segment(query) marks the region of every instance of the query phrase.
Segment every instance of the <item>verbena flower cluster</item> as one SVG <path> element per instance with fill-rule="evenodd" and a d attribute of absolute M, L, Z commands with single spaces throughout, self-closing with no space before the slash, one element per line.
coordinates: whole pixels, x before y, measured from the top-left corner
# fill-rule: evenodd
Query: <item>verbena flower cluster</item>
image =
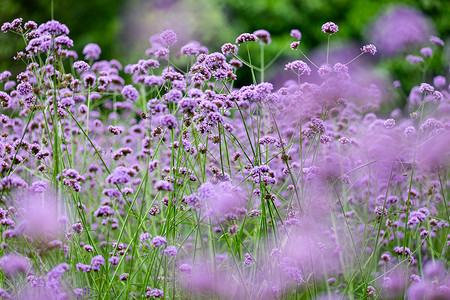
<path fill-rule="evenodd" d="M 243 34 L 221 47 L 221 52 L 211 52 L 197 41 L 180 46 L 175 32 L 169 29 L 151 37 L 147 57 L 124 67 L 118 60 L 101 60 L 102 49 L 94 42 L 85 46 L 80 57 L 73 50 L 68 27 L 54 20 L 41 24 L 17 19 L 2 25 L 1 31 L 22 34 L 26 45 L 14 58 L 25 63 L 24 71 L 13 76 L 8 70 L 0 72 L 0 150 L 1 298 L 10 299 L 139 299 L 144 298 L 215 299 L 359 299 L 375 297 L 386 299 L 447 299 L 450 294 L 450 278 L 448 271 L 450 239 L 448 198 L 450 155 L 450 93 L 446 74 L 426 78 L 410 91 L 406 107 L 394 109 L 390 115 L 378 112 L 387 94 L 373 83 L 362 84 L 353 74 L 350 62 L 314 64 L 301 50 L 301 32 L 293 28 L 290 47 L 300 56 L 282 69 L 298 75 L 279 86 L 263 81 L 265 66 L 252 65 L 249 49 L 270 47 L 272 37 L 266 29 Z M 405 58 L 422 71 L 444 43 L 439 37 L 430 37 L 430 44 Z M 234 84 L 242 66 L 251 68 L 253 85 L 238 87 Z M 329 40 L 339 27 L 330 21 L 321 27 Z M 378 53 L 375 45 L 362 46 L 360 55 Z M 193 62 L 185 73 L 177 64 L 184 58 Z M 393 83 L 400 90 L 401 78 Z"/>

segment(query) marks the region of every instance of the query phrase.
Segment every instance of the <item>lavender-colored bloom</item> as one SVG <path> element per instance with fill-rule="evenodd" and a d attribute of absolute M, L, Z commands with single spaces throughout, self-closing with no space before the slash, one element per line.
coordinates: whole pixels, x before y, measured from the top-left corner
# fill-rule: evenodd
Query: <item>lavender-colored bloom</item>
<path fill-rule="evenodd" d="M 66 36 L 59 36 L 54 39 L 55 44 L 69 48 L 73 47 L 74 45 L 73 40 Z"/>
<path fill-rule="evenodd" d="M 393 119 L 388 119 L 384 122 L 384 126 L 389 129 L 392 129 L 395 125 L 395 120 Z"/>
<path fill-rule="evenodd" d="M 183 200 L 186 202 L 187 206 L 188 205 L 194 210 L 198 210 L 202 205 L 200 198 L 195 194 L 192 194 L 188 196 Z"/>
<path fill-rule="evenodd" d="M 81 263 L 77 263 L 76 265 L 76 269 L 79 271 L 86 273 L 89 273 L 91 271 L 92 267 L 90 265 L 86 265 Z"/>
<path fill-rule="evenodd" d="M 162 290 L 155 288 L 154 290 L 153 288 L 149 294 L 149 297 L 157 298 L 161 298 L 162 299 L 164 295 L 164 292 Z"/>
<path fill-rule="evenodd" d="M 143 242 L 144 242 L 152 238 L 152 235 L 149 233 L 144 233 L 140 235 L 140 241 Z"/>
<path fill-rule="evenodd" d="M 221 48 L 222 53 L 227 56 L 230 56 L 234 54 L 237 54 L 238 50 L 238 47 L 230 43 L 225 43 Z"/>
<path fill-rule="evenodd" d="M 300 44 L 300 42 L 298 41 L 294 41 L 296 42 L 292 42 L 290 45 L 290 48 L 293 50 L 299 49 L 298 48 Z"/>
<path fill-rule="evenodd" d="M 326 22 L 328 23 L 323 24 L 321 28 L 322 32 L 327 33 L 331 35 L 331 34 L 335 34 L 338 30 L 339 28 L 335 23 L 331 22 Z"/>
<path fill-rule="evenodd" d="M 17 90 L 20 95 L 24 96 L 32 92 L 32 87 L 30 83 L 26 82 L 22 82 L 17 86 Z"/>
<path fill-rule="evenodd" d="M 253 261 L 253 257 L 248 253 L 246 253 L 245 256 L 244 265 L 249 266 L 251 265 Z"/>
<path fill-rule="evenodd" d="M 124 281 L 126 281 L 128 279 L 129 275 L 129 273 L 123 273 L 119 276 L 119 280 Z"/>
<path fill-rule="evenodd" d="M 377 46 L 384 55 L 393 55 L 402 51 L 410 45 L 416 45 L 424 43 L 432 30 L 431 24 L 428 18 L 421 12 L 411 7 L 405 6 L 396 6 L 383 12 L 370 27 L 370 40 L 374 41 Z"/>
<path fill-rule="evenodd" d="M 436 86 L 438 88 L 444 87 L 446 83 L 446 78 L 443 76 L 439 75 L 433 78 L 433 82 L 434 86 Z"/>
<path fill-rule="evenodd" d="M 76 223 L 72 225 L 72 229 L 77 233 L 78 233 L 78 234 L 83 232 L 83 227 L 81 223 Z"/>
<path fill-rule="evenodd" d="M 401 82 L 397 80 L 393 81 L 393 84 L 394 88 L 398 88 L 401 87 Z"/>
<path fill-rule="evenodd" d="M 284 69 L 287 70 L 291 70 L 301 75 L 307 74 L 305 75 L 310 75 L 311 71 L 310 67 L 304 62 L 300 60 L 296 60 L 287 64 Z"/>
<path fill-rule="evenodd" d="M 192 271 L 192 266 L 188 264 L 181 264 L 179 268 L 180 272 L 185 273 L 186 273 L 190 274 Z"/>
<path fill-rule="evenodd" d="M 325 64 L 321 66 L 318 70 L 318 72 L 317 70 L 319 76 L 325 76 L 333 72 L 333 70 L 330 65 Z"/>
<path fill-rule="evenodd" d="M 161 236 L 157 236 L 152 239 L 151 243 L 153 247 L 153 248 L 157 248 L 159 247 L 167 244 L 167 239 L 164 237 Z"/>
<path fill-rule="evenodd" d="M 372 44 L 367 44 L 369 45 L 365 45 L 360 49 L 362 52 L 363 53 L 369 53 L 373 55 L 375 55 L 377 51 L 376 47 Z"/>
<path fill-rule="evenodd" d="M 164 45 L 168 47 L 173 46 L 177 41 L 177 37 L 176 33 L 172 30 L 169 29 L 164 31 L 159 36 Z"/>
<path fill-rule="evenodd" d="M 439 91 L 434 91 L 433 94 L 433 96 L 436 100 L 441 101 L 444 99 L 444 98 L 443 94 Z"/>
<path fill-rule="evenodd" d="M 95 74 L 91 73 L 90 73 L 83 75 L 83 78 L 84 85 L 90 87 L 94 86 L 96 82 L 96 78 Z"/>
<path fill-rule="evenodd" d="M 4 299 L 10 299 L 11 297 L 11 295 L 7 293 L 4 289 L 0 289 L 0 297 L 2 297 Z"/>
<path fill-rule="evenodd" d="M 433 52 L 431 48 L 429 47 L 425 47 L 421 49 L 420 52 L 424 57 L 431 57 L 433 54 Z"/>
<path fill-rule="evenodd" d="M 407 55 L 406 58 L 406 59 L 410 64 L 414 65 L 424 62 L 424 59 L 422 57 L 418 56 L 411 55 Z"/>
<path fill-rule="evenodd" d="M 121 259 L 117 256 L 113 256 L 108 259 L 108 261 L 109 261 L 111 265 L 116 266 L 119 264 L 120 260 Z"/>
<path fill-rule="evenodd" d="M 170 115 L 165 115 L 161 117 L 160 121 L 160 125 L 163 127 L 167 127 L 169 130 L 177 127 L 176 119 L 174 115 L 168 114 Z"/>
<path fill-rule="evenodd" d="M 12 74 L 8 71 L 2 71 L 4 72 L 0 73 L 0 82 L 4 82 L 4 81 L 8 80 L 11 75 Z"/>
<path fill-rule="evenodd" d="M 38 193 L 42 193 L 46 191 L 49 185 L 49 183 L 45 181 L 38 181 L 33 183 L 30 189 L 35 192 Z"/>
<path fill-rule="evenodd" d="M 292 29 L 290 32 L 290 36 L 291 36 L 297 39 L 297 40 L 301 40 L 302 35 L 300 31 L 297 29 Z"/>
<path fill-rule="evenodd" d="M 160 180 L 162 181 L 158 181 L 155 185 L 155 189 L 159 191 L 172 191 L 174 190 L 173 185 L 172 183 L 164 180 Z"/>
<path fill-rule="evenodd" d="M 445 44 L 443 40 L 436 36 L 433 36 L 433 35 L 429 37 L 429 41 L 434 44 L 439 45 L 443 47 Z"/>
<path fill-rule="evenodd" d="M 5 256 L 0 259 L 0 266 L 3 270 L 6 276 L 12 276 L 16 274 L 17 273 L 22 273 L 27 274 L 31 269 L 29 263 L 29 259 L 26 258 L 20 255 L 14 254 L 6 256 Z"/>
<path fill-rule="evenodd" d="M 69 34 L 69 30 L 67 26 L 55 20 L 52 20 L 47 22 L 40 25 L 39 25 L 38 29 L 37 29 L 40 34 L 47 33 L 51 35 L 59 35 L 63 34 L 67 35 Z"/>
<path fill-rule="evenodd" d="M 433 87 L 430 85 L 426 83 L 421 83 L 420 88 L 419 86 L 419 91 L 424 94 L 430 94 L 434 92 L 434 87 Z"/>
<path fill-rule="evenodd" d="M 244 43 L 257 41 L 257 37 L 253 34 L 247 33 L 242 33 L 236 40 L 236 44 L 238 44 L 239 45 Z"/>
<path fill-rule="evenodd" d="M 258 39 L 261 44 L 266 45 L 271 43 L 270 33 L 266 30 L 262 29 L 261 30 L 257 30 L 254 32 L 253 33 Z"/>
<path fill-rule="evenodd" d="M 124 184 L 128 183 L 131 179 L 132 171 L 129 169 L 125 167 L 121 166 L 119 166 L 106 178 L 106 182 L 112 184 Z"/>
<path fill-rule="evenodd" d="M 100 206 L 94 213 L 95 218 L 96 217 L 109 216 L 114 214 L 114 209 L 109 206 L 105 205 L 102 206 Z"/>
<path fill-rule="evenodd" d="M 167 247 L 167 248 L 163 250 L 163 254 L 167 256 L 174 257 L 176 257 L 177 253 L 178 252 L 176 247 L 174 246 L 171 246 Z"/>
<path fill-rule="evenodd" d="M 99 271 L 101 266 L 103 266 L 105 264 L 105 260 L 103 256 L 101 255 L 97 255 L 91 259 L 92 270 L 95 271 Z"/>
<path fill-rule="evenodd" d="M 124 99 L 129 100 L 132 102 L 134 102 L 138 99 L 139 95 L 139 93 L 135 87 L 131 85 L 128 85 L 124 86 L 121 92 L 121 93 L 124 98 Z"/>
<path fill-rule="evenodd" d="M 345 65 L 341 63 L 337 63 L 333 66 L 334 72 L 335 72 L 342 75 L 347 74 L 348 74 L 348 67 Z"/>
<path fill-rule="evenodd" d="M 89 43 L 84 47 L 82 52 L 85 56 L 85 59 L 88 60 L 95 60 L 99 59 L 101 53 L 101 49 L 98 44 L 93 43 Z"/>
<path fill-rule="evenodd" d="M 115 135 L 117 135 L 121 134 L 124 130 L 121 126 L 114 126 L 110 125 L 107 130 Z"/>

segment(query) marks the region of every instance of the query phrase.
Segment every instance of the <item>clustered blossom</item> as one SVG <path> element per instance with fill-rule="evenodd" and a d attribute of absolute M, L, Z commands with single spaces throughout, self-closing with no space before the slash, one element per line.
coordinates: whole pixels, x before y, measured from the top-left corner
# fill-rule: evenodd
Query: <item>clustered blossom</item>
<path fill-rule="evenodd" d="M 85 59 L 88 60 L 98 60 L 100 56 L 101 52 L 101 48 L 97 44 L 93 43 L 89 43 L 84 47 L 82 52 L 85 56 Z"/>
<path fill-rule="evenodd" d="M 230 43 L 225 43 L 221 48 L 222 53 L 227 56 L 230 56 L 234 54 L 237 54 L 238 50 L 238 47 Z"/>
<path fill-rule="evenodd" d="M 376 47 L 372 44 L 367 44 L 369 45 L 365 45 L 360 49 L 362 53 L 369 53 L 373 55 L 375 55 L 377 51 Z"/>
<path fill-rule="evenodd" d="M 168 47 L 173 46 L 177 41 L 177 37 L 176 33 L 172 30 L 169 29 L 164 31 L 160 34 L 160 38 L 164 45 Z"/>
<path fill-rule="evenodd" d="M 323 24 L 321 30 L 322 28 L 322 32 L 330 34 L 330 35 L 335 33 L 337 32 L 339 28 L 335 23 L 331 22 L 326 22 L 328 23 Z"/>
<path fill-rule="evenodd" d="M 388 119 L 384 122 L 384 126 L 389 129 L 392 129 L 395 125 L 395 120 L 393 119 Z"/>
<path fill-rule="evenodd" d="M 271 43 L 270 33 L 266 30 L 260 29 L 262 30 L 257 30 L 254 32 L 253 33 L 258 39 L 261 44 L 266 45 Z"/>
<path fill-rule="evenodd" d="M 301 32 L 297 29 L 292 29 L 290 32 L 290 36 L 294 37 L 295 38 L 299 41 L 300 41 L 302 36 Z"/>
<path fill-rule="evenodd" d="M 254 42 L 258 39 L 256 35 L 248 33 L 242 33 L 236 40 L 236 44 L 240 45 L 241 44 L 250 42 Z"/>
<path fill-rule="evenodd" d="M 310 75 L 311 71 L 310 67 L 304 62 L 300 60 L 296 60 L 287 64 L 286 65 L 284 69 L 293 71 L 300 75 L 305 75 L 303 74 Z"/>

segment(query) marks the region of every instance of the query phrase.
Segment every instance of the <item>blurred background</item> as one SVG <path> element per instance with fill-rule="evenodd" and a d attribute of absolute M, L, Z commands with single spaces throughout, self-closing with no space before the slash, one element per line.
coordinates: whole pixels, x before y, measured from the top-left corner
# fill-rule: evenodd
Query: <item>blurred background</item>
<path fill-rule="evenodd" d="M 279 73 L 281 64 L 293 59 L 301 59 L 298 52 L 289 50 L 289 43 L 293 40 L 289 35 L 291 29 L 297 28 L 302 32 L 301 49 L 315 60 L 317 64 L 323 63 L 327 37 L 320 30 L 322 23 L 333 21 L 339 26 L 339 32 L 332 37 L 332 50 L 336 59 L 344 61 L 359 53 L 359 48 L 366 43 L 375 43 L 379 52 L 374 58 L 366 54 L 360 62 L 377 63 L 376 73 L 388 80 L 402 79 L 402 87 L 406 93 L 421 75 L 413 71 L 417 69 L 404 59 L 407 54 L 420 55 L 420 49 L 426 45 L 431 34 L 438 36 L 448 44 L 435 53 L 428 72 L 430 77 L 448 71 L 450 23 L 450 6 L 448 0 L 410 0 L 396 1 L 380 0 L 376 1 L 360 0 L 276 0 L 129 0 L 92 0 L 86 1 L 64 0 L 54 0 L 53 7 L 54 18 L 67 25 L 80 58 L 83 47 L 88 43 L 97 43 L 102 49 L 101 59 L 117 59 L 124 65 L 145 57 L 145 50 L 150 47 L 149 37 L 166 29 L 173 29 L 178 35 L 178 41 L 175 47 L 175 52 L 189 41 L 197 40 L 208 47 L 210 52 L 219 51 L 222 44 L 234 41 L 239 34 L 265 28 L 271 33 L 272 43 L 265 47 L 266 62 L 280 53 L 279 64 L 268 70 L 266 78 L 276 83 L 286 80 L 284 72 Z M 12 20 L 17 17 L 42 23 L 51 19 L 52 0 L 0 0 L 0 23 Z M 23 64 L 12 59 L 16 52 L 24 49 L 23 39 L 10 33 L 0 35 L 0 70 L 23 70 Z M 246 70 L 242 70 L 238 77 L 238 85 L 248 84 Z M 259 57 L 259 44 L 251 45 L 252 52 Z"/>

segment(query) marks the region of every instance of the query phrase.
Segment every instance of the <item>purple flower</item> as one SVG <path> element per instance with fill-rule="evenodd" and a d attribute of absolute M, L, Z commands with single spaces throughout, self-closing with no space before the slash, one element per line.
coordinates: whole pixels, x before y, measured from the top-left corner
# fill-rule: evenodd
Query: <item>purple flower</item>
<path fill-rule="evenodd" d="M 433 53 L 432 49 L 429 47 L 425 47 L 421 49 L 420 52 L 424 57 L 431 57 Z"/>
<path fill-rule="evenodd" d="M 245 256 L 244 265 L 249 266 L 252 264 L 253 258 L 249 253 L 246 253 Z"/>
<path fill-rule="evenodd" d="M 108 259 L 108 261 L 109 261 L 111 265 L 116 266 L 119 264 L 120 260 L 121 259 L 117 256 L 113 256 Z"/>
<path fill-rule="evenodd" d="M 292 42 L 290 45 L 290 48 L 293 50 L 299 49 L 298 48 L 300 44 L 300 42 L 298 41 L 294 41 L 296 42 Z"/>
<path fill-rule="evenodd" d="M 225 43 L 221 48 L 222 53 L 227 56 L 230 56 L 234 54 L 237 54 L 238 50 L 238 47 L 230 43 Z"/>
<path fill-rule="evenodd" d="M 81 263 L 77 263 L 76 265 L 76 269 L 79 271 L 83 272 L 88 273 L 91 271 L 92 267 L 90 265 L 86 265 Z"/>
<path fill-rule="evenodd" d="M 386 10 L 377 18 L 370 28 L 370 40 L 374 41 L 384 55 L 393 55 L 402 51 L 409 46 L 424 43 L 432 29 L 430 20 L 421 12 L 411 7 L 405 6 L 398 6 Z"/>
<path fill-rule="evenodd" d="M 119 280 L 124 281 L 126 281 L 128 279 L 129 275 L 129 273 L 123 273 L 119 276 Z"/>
<path fill-rule="evenodd" d="M 397 80 L 393 81 L 393 84 L 394 88 L 398 88 L 401 87 L 401 82 Z"/>
<path fill-rule="evenodd" d="M 177 41 L 177 37 L 176 33 L 172 30 L 169 29 L 162 32 L 159 36 L 164 45 L 168 47 L 173 46 Z"/>
<path fill-rule="evenodd" d="M 367 44 L 369 45 L 365 45 L 360 49 L 362 52 L 363 53 L 369 53 L 373 55 L 375 55 L 377 51 L 376 47 L 372 44 Z"/>
<path fill-rule="evenodd" d="M 177 253 L 178 252 L 176 247 L 174 246 L 171 246 L 167 247 L 167 248 L 163 250 L 163 254 L 167 256 L 174 257 L 176 257 Z M 153 241 L 152 242 L 153 244 Z"/>
<path fill-rule="evenodd" d="M 103 266 L 105 264 L 105 260 L 102 255 L 97 255 L 91 259 L 92 270 L 95 271 L 99 271 L 101 266 Z"/>
<path fill-rule="evenodd" d="M 188 273 L 188 274 L 192 272 L 192 266 L 188 264 L 181 264 L 179 268 L 180 272 L 184 273 Z"/>
<path fill-rule="evenodd" d="M 236 40 L 236 44 L 238 44 L 239 45 L 244 43 L 257 41 L 257 37 L 253 34 L 247 33 L 242 33 Z"/>
<path fill-rule="evenodd" d="M 114 209 L 109 206 L 105 205 L 102 206 L 100 206 L 94 213 L 95 218 L 96 217 L 109 216 L 114 214 Z"/>
<path fill-rule="evenodd" d="M 85 59 L 88 60 L 95 60 L 99 59 L 101 53 L 101 49 L 98 44 L 92 43 L 90 43 L 86 45 L 83 50 L 82 53 L 85 54 Z"/>
<path fill-rule="evenodd" d="M 106 179 L 106 182 L 112 184 L 125 184 L 127 183 L 131 180 L 131 176 L 134 175 L 134 171 L 128 168 L 122 166 L 118 166 Z"/>
<path fill-rule="evenodd" d="M 51 35 L 59 35 L 64 34 L 68 35 L 69 34 L 69 30 L 67 26 L 55 20 L 52 20 L 47 22 L 40 25 L 39 25 L 38 29 L 37 29 L 40 34 L 47 33 Z"/>
<path fill-rule="evenodd" d="M 194 210 L 198 210 L 202 205 L 200 198 L 195 194 L 192 194 L 188 196 L 184 199 L 184 202 L 188 205 Z"/>
<path fill-rule="evenodd" d="M 407 55 L 406 58 L 406 59 L 410 64 L 415 65 L 419 64 L 420 63 L 424 62 L 424 59 L 422 57 L 418 56 L 411 55 Z"/>
<path fill-rule="evenodd" d="M 138 99 L 139 95 L 139 93 L 135 87 L 131 85 L 125 85 L 122 90 L 121 93 L 124 98 L 124 99 L 129 100 L 132 102 L 134 102 Z"/>
<path fill-rule="evenodd" d="M 162 299 L 164 295 L 164 292 L 162 290 L 155 288 L 156 289 L 152 289 L 151 292 L 147 293 L 149 294 L 149 297 L 157 298 L 161 298 Z"/>
<path fill-rule="evenodd" d="M 310 75 L 311 71 L 310 67 L 304 62 L 300 60 L 297 60 L 286 64 L 284 70 L 291 70 L 297 73 L 298 74 L 302 75 L 307 74 L 305 75 Z"/>
<path fill-rule="evenodd" d="M 434 86 L 438 87 L 439 88 L 444 87 L 446 83 L 446 78 L 443 76 L 439 75 L 435 77 L 434 76 L 433 82 Z"/>
<path fill-rule="evenodd" d="M 2 71 L 4 72 L 0 73 L 0 82 L 4 82 L 4 81 L 8 80 L 11 75 L 12 74 L 8 71 Z"/>
<path fill-rule="evenodd" d="M 163 127 L 167 127 L 169 130 L 177 127 L 176 119 L 174 115 L 168 114 L 170 115 L 165 115 L 161 117 L 160 122 L 161 126 Z"/>
<path fill-rule="evenodd" d="M 290 32 L 290 36 L 291 36 L 297 39 L 297 40 L 301 40 L 302 35 L 300 31 L 297 29 L 292 29 Z"/>
<path fill-rule="evenodd" d="M 339 28 L 335 23 L 331 22 L 326 22 L 328 23 L 323 24 L 321 28 L 322 32 L 327 33 L 331 35 L 331 34 L 335 34 L 338 30 Z"/>
<path fill-rule="evenodd" d="M 433 87 L 430 85 L 426 83 L 421 83 L 420 88 L 419 86 L 419 91 L 424 94 L 430 94 L 434 92 L 434 87 Z"/>
<path fill-rule="evenodd" d="M 173 185 L 172 183 L 164 180 L 160 180 L 162 181 L 158 181 L 155 185 L 155 189 L 159 191 L 172 191 L 174 190 Z"/>
<path fill-rule="evenodd" d="M 6 276 L 11 276 L 17 273 L 22 273 L 27 274 L 30 270 L 29 259 L 17 254 L 13 254 L 11 255 L 5 256 L 0 259 L 0 266 L 3 270 Z"/>
<path fill-rule="evenodd" d="M 121 134 L 124 130 L 121 126 L 114 126 L 110 125 L 107 130 L 115 135 L 117 135 Z"/>
<path fill-rule="evenodd" d="M 271 43 L 270 33 L 267 30 L 261 29 L 256 31 L 252 33 L 257 37 L 261 44 L 266 45 Z"/>
<path fill-rule="evenodd" d="M 439 45 L 443 47 L 445 44 L 443 40 L 436 36 L 433 36 L 433 35 L 429 37 L 429 41 L 434 44 Z"/>
<path fill-rule="evenodd" d="M 396 123 L 394 119 L 388 119 L 384 122 L 384 126 L 389 129 L 391 129 L 395 126 L 395 122 Z"/>
<path fill-rule="evenodd" d="M 153 248 L 157 248 L 159 247 L 167 244 L 167 239 L 164 237 L 161 236 L 157 236 L 152 239 L 151 243 L 153 247 Z"/>

